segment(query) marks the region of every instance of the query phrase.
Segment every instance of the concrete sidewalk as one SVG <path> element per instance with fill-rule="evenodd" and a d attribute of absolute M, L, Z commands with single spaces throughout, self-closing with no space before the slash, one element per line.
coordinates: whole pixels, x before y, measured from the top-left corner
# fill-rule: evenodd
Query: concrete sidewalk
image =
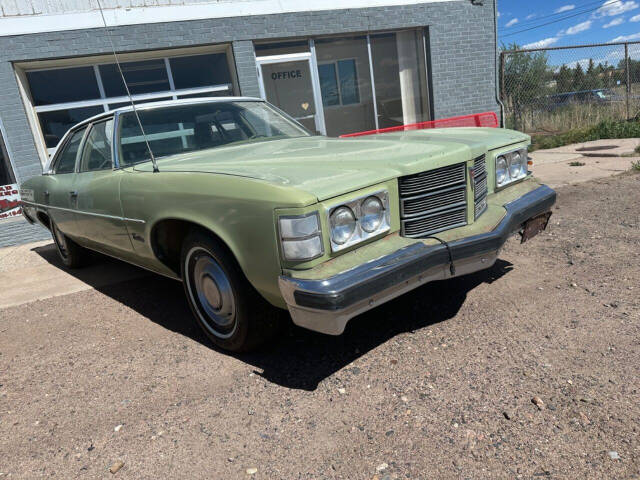
<path fill-rule="evenodd" d="M 66 268 L 59 259 L 53 241 L 44 241 L 0 249 L 0 275 L 4 279 L 0 295 L 0 309 L 30 302 L 102 287 L 150 274 L 144 270 L 108 257 L 100 257 L 96 262 L 82 269 L 71 270 Z"/>
<path fill-rule="evenodd" d="M 640 155 L 634 151 L 640 144 L 640 138 L 630 139 L 611 139 L 599 140 L 564 146 L 552 149 L 538 150 L 528 154 L 533 160 L 532 171 L 537 178 L 552 187 L 557 187 L 607 177 L 621 173 L 630 169 L 632 162 L 640 160 Z"/>

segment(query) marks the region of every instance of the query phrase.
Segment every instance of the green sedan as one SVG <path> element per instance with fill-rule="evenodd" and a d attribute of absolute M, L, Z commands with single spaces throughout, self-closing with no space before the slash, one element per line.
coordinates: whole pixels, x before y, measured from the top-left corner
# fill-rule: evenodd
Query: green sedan
<path fill-rule="evenodd" d="M 65 135 L 42 176 L 27 180 L 21 186 L 24 217 L 31 222 L 38 222 L 50 230 L 61 258 L 67 267 L 81 267 L 91 249 L 183 282 L 185 293 L 198 324 L 216 345 L 232 351 L 249 350 L 274 335 L 281 316 L 277 309 L 288 309 L 295 324 L 326 334 L 341 335 L 350 318 L 428 282 L 471 273 L 492 266 L 509 235 L 520 232 L 524 241 L 546 227 L 556 193 L 533 178 L 527 168 L 529 136 L 505 129 L 471 128 L 417 130 L 341 139 L 314 135 L 278 109 L 259 99 L 223 97 L 146 104 L 104 113 L 76 125 Z"/>

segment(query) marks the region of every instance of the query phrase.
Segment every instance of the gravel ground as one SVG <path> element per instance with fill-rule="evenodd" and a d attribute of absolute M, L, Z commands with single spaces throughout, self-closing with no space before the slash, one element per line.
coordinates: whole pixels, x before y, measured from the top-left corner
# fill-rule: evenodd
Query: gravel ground
<path fill-rule="evenodd" d="M 252 355 L 232 356 L 212 349 L 192 323 L 179 283 L 155 276 L 0 310 L 0 471 L 3 478 L 226 478 L 285 479 L 504 478 L 623 479 L 640 478 L 640 249 L 640 175 L 629 174 L 561 189 L 550 229 L 524 245 L 510 240 L 493 269 L 455 280 L 430 284 L 352 321 L 343 337 L 327 337 L 290 326 L 279 343 Z M 124 462 L 114 475 L 108 470 Z"/>

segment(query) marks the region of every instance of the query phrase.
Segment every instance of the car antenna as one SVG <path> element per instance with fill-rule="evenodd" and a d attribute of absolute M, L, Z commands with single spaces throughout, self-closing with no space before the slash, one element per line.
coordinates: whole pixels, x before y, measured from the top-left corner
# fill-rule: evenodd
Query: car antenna
<path fill-rule="evenodd" d="M 119 61 L 113 41 L 111 34 L 108 27 L 100 0 L 96 0 L 98 5 L 105 29 L 119 73 L 122 80 L 133 111 L 141 131 L 153 165 L 153 173 L 159 172 L 156 160 L 154 156 L 139 116 L 133 100 Z"/>

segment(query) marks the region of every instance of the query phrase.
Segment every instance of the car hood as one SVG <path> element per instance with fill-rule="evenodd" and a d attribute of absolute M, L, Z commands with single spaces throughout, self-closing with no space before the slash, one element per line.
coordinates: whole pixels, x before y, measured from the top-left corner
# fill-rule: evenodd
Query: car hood
<path fill-rule="evenodd" d="M 456 128 L 412 131 L 340 139 L 316 136 L 251 142 L 161 158 L 158 162 L 160 172 L 201 172 L 241 176 L 296 188 L 314 195 L 320 201 L 394 178 L 468 160 L 495 148 L 528 140 L 528 136 L 511 130 L 484 128 Z M 151 165 L 147 163 L 136 166 L 136 170 L 151 171 Z"/>

